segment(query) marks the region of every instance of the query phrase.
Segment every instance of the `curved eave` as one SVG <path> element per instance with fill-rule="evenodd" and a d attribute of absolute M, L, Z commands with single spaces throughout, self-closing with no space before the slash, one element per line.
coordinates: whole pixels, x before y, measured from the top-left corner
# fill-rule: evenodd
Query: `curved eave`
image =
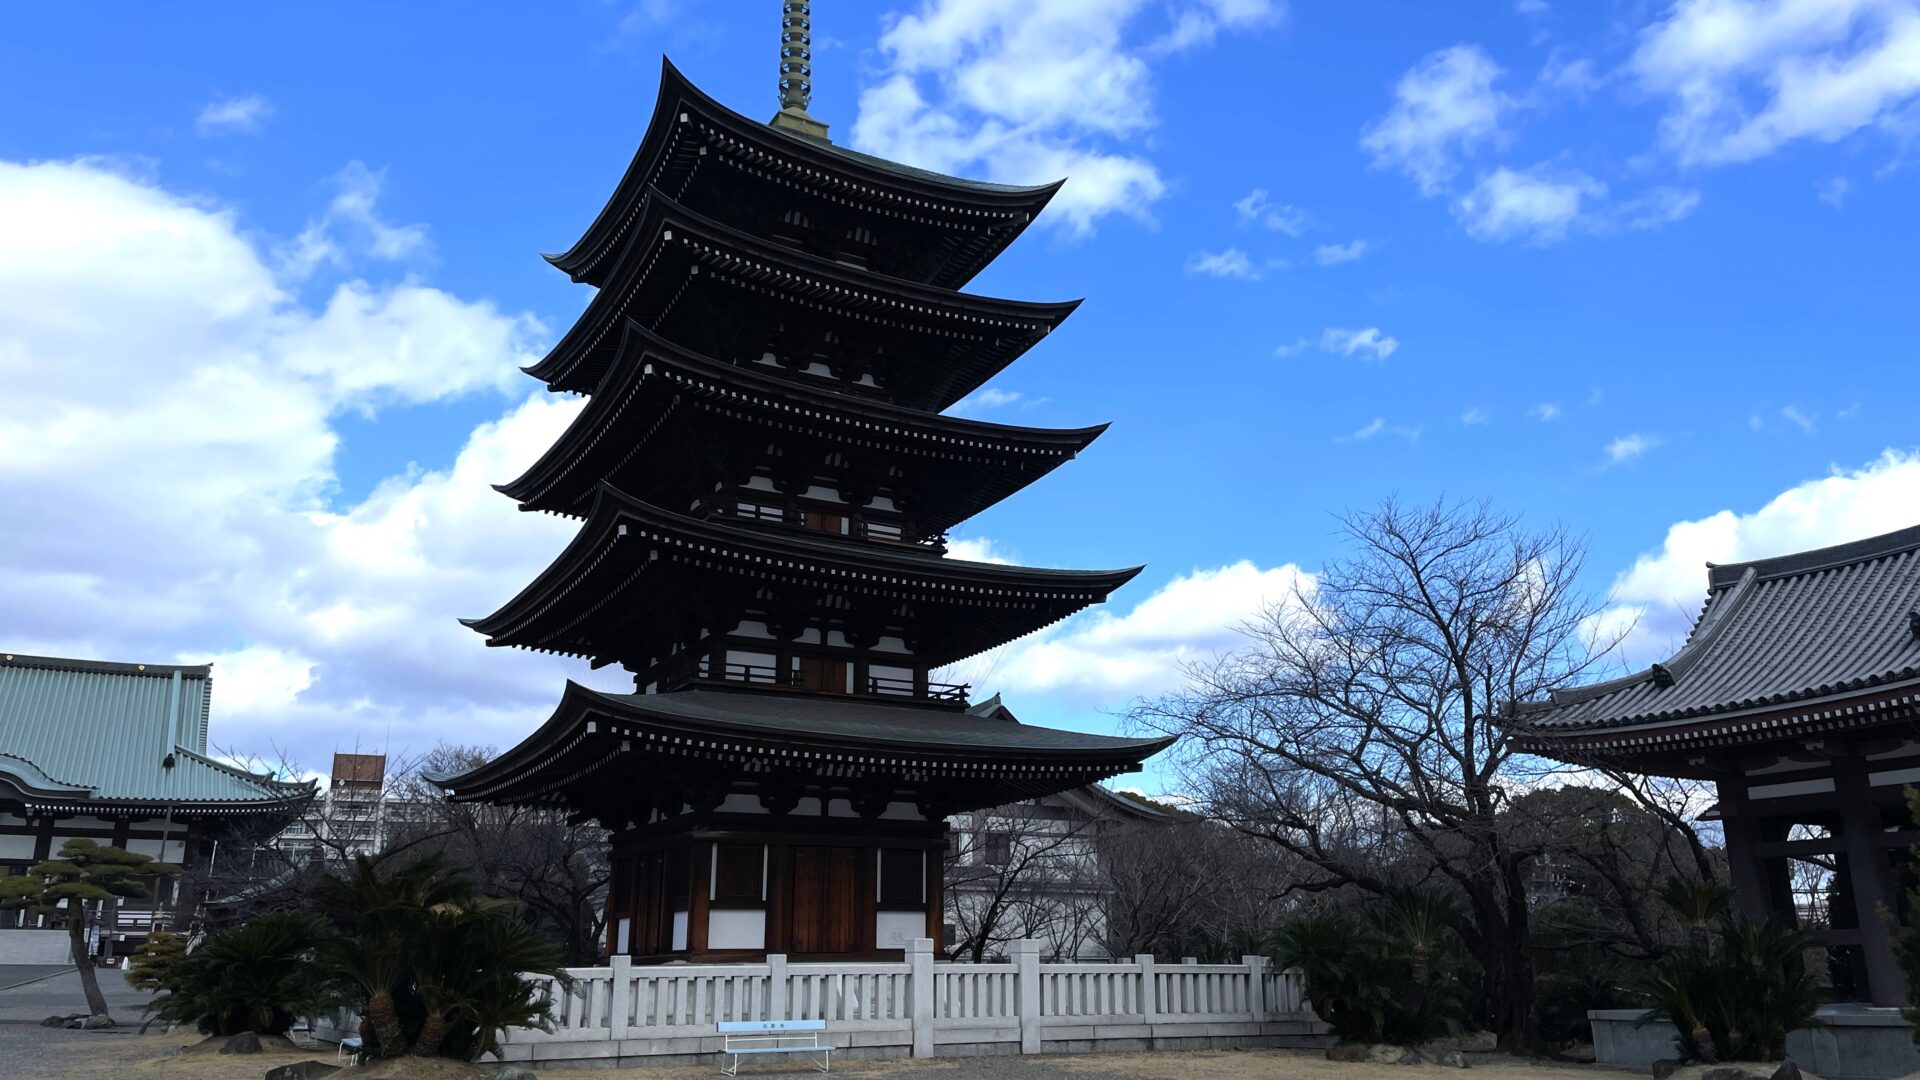
<path fill-rule="evenodd" d="M 1041 599 L 1031 594 L 1051 594 L 1062 603 L 1078 603 L 1077 610 L 1098 602 L 1142 572 L 1143 566 L 1114 570 L 1069 570 L 988 564 L 755 530 L 687 517 L 638 501 L 603 483 L 584 526 L 564 551 L 524 590 L 490 616 L 460 621 L 488 637 L 488 644 L 558 650 L 529 627 L 560 603 L 611 554 L 607 545 L 630 536 L 652 537 L 655 543 L 712 557 L 723 555 L 746 565 L 773 565 L 792 573 L 810 573 L 835 582 L 877 581 L 954 596 L 954 604 L 985 594 Z M 596 596 L 593 607 L 609 602 L 610 596 Z"/>
<path fill-rule="evenodd" d="M 851 446 L 882 439 L 899 452 L 931 458 L 999 457 L 1033 463 L 1026 471 L 1010 475 L 984 497 L 970 500 L 935 523 L 937 532 L 1002 500 L 1081 452 L 1110 426 L 1058 429 L 1008 425 L 941 415 L 853 397 L 740 365 L 726 364 L 682 348 L 629 320 L 618 356 L 582 411 L 561 436 L 522 476 L 494 488 L 523 504 L 523 508 L 584 517 L 583 504 L 592 489 L 623 465 L 652 431 L 620 430 L 653 366 L 658 376 L 704 397 L 724 400 L 731 407 L 743 403 L 771 425 L 804 425 Z M 584 461 L 609 447 L 621 457 L 588 475 L 579 474 Z"/>
<path fill-rule="evenodd" d="M 457 801 L 523 797 L 535 791 L 551 793 L 590 770 L 581 759 L 604 756 L 586 746 L 595 739 L 623 742 L 634 732 L 608 729 L 628 725 L 664 739 L 660 749 L 707 743 L 730 754 L 789 758 L 818 764 L 822 753 L 842 755 L 837 761 L 862 758 L 911 759 L 915 764 L 970 768 L 984 775 L 1049 770 L 1055 775 L 1109 776 L 1132 770 L 1173 743 L 1173 738 L 1127 739 L 1105 736 L 1079 736 L 1077 745 L 1048 746 L 1022 745 L 1020 725 L 1004 725 L 1015 738 L 1001 742 L 953 743 L 936 727 L 904 715 L 887 736 L 851 735 L 827 731 L 798 714 L 791 726 L 731 722 L 724 718 L 691 715 L 664 707 L 677 695 L 614 695 L 592 690 L 569 681 L 558 706 L 543 725 L 501 756 L 464 773 L 429 777 Z M 897 713 L 897 708 L 820 699 L 783 701 L 776 707 L 819 714 L 878 708 Z M 942 713 L 933 723 L 942 726 L 965 714 Z M 713 696 L 738 700 L 749 696 L 707 692 Z M 988 729 L 1000 726 L 999 722 L 981 721 Z M 1080 784 L 1054 785 L 1056 791 Z M 1070 734 L 1050 730 L 1042 735 Z"/>
<path fill-rule="evenodd" d="M 939 399 L 921 403 L 932 409 L 945 408 L 1017 358 L 1027 345 L 1053 331 L 1077 309 L 1082 300 L 1039 302 L 983 296 L 897 279 L 823 258 L 756 237 L 686 209 L 658 189 L 649 188 L 633 231 L 634 238 L 586 310 L 543 360 L 521 369 L 557 391 L 589 392 L 605 374 L 585 361 L 625 320 L 635 295 L 671 243 L 685 250 L 687 258 L 703 262 L 726 262 L 731 273 L 744 266 L 772 279 L 772 287 L 788 292 L 800 303 L 818 307 L 823 297 L 840 310 L 856 305 L 933 321 L 958 331 L 976 331 L 985 326 L 999 326 L 1007 337 L 1025 336 L 1028 340 L 993 360 L 995 365 Z"/>
<path fill-rule="evenodd" d="M 782 131 L 733 111 L 704 93 L 663 56 L 662 73 L 654 110 L 642 140 L 609 200 L 586 231 L 567 251 L 543 257 L 575 280 L 602 285 L 634 206 L 660 178 L 661 159 L 696 117 L 727 136 L 791 166 L 787 171 L 831 189 L 854 187 L 903 211 L 922 212 L 931 205 L 958 222 L 973 220 L 991 226 L 995 217 L 1004 220 L 1000 235 L 960 265 L 942 268 L 935 278 L 956 286 L 976 275 L 1041 212 L 1065 181 L 1029 186 L 990 184 L 916 169 Z"/>

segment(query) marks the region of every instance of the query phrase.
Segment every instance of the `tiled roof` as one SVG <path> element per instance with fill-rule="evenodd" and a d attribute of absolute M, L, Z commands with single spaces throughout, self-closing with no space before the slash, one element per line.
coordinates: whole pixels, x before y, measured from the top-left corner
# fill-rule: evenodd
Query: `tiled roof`
<path fill-rule="evenodd" d="M 1709 567 L 1709 595 L 1702 613 L 1684 646 L 1666 662 L 1622 679 L 1552 694 L 1549 701 L 1521 704 L 1515 712 L 1534 736 L 1549 737 L 1634 726 L 1695 723 L 1704 718 L 1879 693 L 1920 681 L 1920 526 L 1860 541 L 1776 558 Z"/>
<path fill-rule="evenodd" d="M 764 734 L 936 751 L 979 751 L 1033 753 L 1149 755 L 1167 746 L 1172 739 L 1104 736 L 1021 724 L 947 708 L 871 703 L 805 695 L 693 690 L 659 694 L 608 694 L 584 689 L 580 691 L 616 713 L 670 717 L 695 722 L 705 730 Z"/>
<path fill-rule="evenodd" d="M 211 666 L 124 664 L 0 653 L 0 772 L 39 797 L 110 803 L 196 804 L 273 802 L 299 797 L 309 790 L 305 785 L 279 783 L 218 762 L 207 756 L 207 722 L 211 693 Z"/>

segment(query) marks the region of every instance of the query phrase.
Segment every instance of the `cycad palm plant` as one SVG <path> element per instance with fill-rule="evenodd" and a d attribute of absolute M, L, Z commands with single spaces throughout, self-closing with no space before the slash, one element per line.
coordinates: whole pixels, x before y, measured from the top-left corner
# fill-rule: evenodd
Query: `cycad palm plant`
<path fill-rule="evenodd" d="M 361 856 L 344 877 L 330 879 L 317 890 L 315 899 L 343 931 L 331 958 L 337 972 L 354 987 L 363 1008 L 371 1053 L 384 1058 L 409 1054 L 473 1059 L 494 1045 L 501 1026 L 534 1026 L 546 1021 L 549 1002 L 523 974 L 561 975 L 559 951 L 516 919 L 511 904 L 485 898 L 439 859 L 429 859 L 384 876 L 378 862 Z"/>
<path fill-rule="evenodd" d="M 160 1018 L 173 1023 L 192 1023 L 205 1034 L 224 1036 L 250 1031 L 268 1035 L 284 1034 L 298 1017 L 313 1016 L 337 1006 L 341 997 L 320 958 L 334 938 L 330 926 L 315 915 L 300 913 L 274 913 L 258 917 L 248 924 L 213 935 L 172 964 L 156 983 L 165 992 L 148 1006 Z"/>
<path fill-rule="evenodd" d="M 1691 945 L 1664 956 L 1650 966 L 1641 986 L 1654 1005 L 1642 1022 L 1670 1021 L 1680 1033 L 1679 1049 L 1685 1058 L 1705 1060 L 1778 1060 L 1784 1056 L 1786 1035 L 1793 1030 L 1817 1026 L 1818 991 L 1812 975 L 1805 970 L 1803 955 L 1814 939 L 1782 915 L 1758 923 L 1729 906 L 1729 893 L 1722 885 L 1689 886 L 1671 880 L 1661 895 L 1689 927 L 1710 919 L 1718 933 L 1696 931 Z"/>

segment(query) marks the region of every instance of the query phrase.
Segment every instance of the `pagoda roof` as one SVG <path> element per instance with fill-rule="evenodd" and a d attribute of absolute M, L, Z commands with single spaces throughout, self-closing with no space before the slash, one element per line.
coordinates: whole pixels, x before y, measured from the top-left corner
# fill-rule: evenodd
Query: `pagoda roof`
<path fill-rule="evenodd" d="M 0 653 L 0 781 L 16 788 L 32 806 L 100 813 L 130 809 L 173 810 L 181 816 L 225 816 L 259 812 L 288 812 L 313 795 L 309 784 L 282 782 L 227 765 L 207 756 L 207 724 L 211 695 L 211 665 L 121 663 Z"/>
<path fill-rule="evenodd" d="M 702 167 L 733 167 L 761 179 L 772 189 L 799 189 L 825 201 L 855 206 L 875 215 L 938 228 L 951 235 L 945 244 L 927 246 L 916 280 L 957 289 L 993 260 L 1043 208 L 1065 181 L 1033 186 L 1012 186 L 957 178 L 877 158 L 818 139 L 790 133 L 732 111 L 704 93 L 665 58 L 654 111 L 641 142 L 610 199 L 580 239 L 567 251 L 546 258 L 577 281 L 604 285 L 651 187 L 685 194 L 697 183 Z"/>
<path fill-rule="evenodd" d="M 628 248 L 587 309 L 543 360 L 524 369 L 556 390 L 589 393 L 601 382 L 614 360 L 628 318 L 653 329 L 675 309 L 690 302 L 684 294 L 703 276 L 731 289 L 740 309 L 708 321 L 737 329 L 780 320 L 782 304 L 833 316 L 842 326 L 877 325 L 903 331 L 917 339 L 913 353 L 894 357 L 888 390 L 899 405 L 936 411 L 947 407 L 988 380 L 1076 310 L 1080 301 L 1039 303 L 978 296 L 892 278 L 752 236 L 692 211 L 653 188 L 641 202 Z"/>
<path fill-rule="evenodd" d="M 951 663 L 1036 631 L 1101 600 L 1144 569 L 1080 570 L 1032 568 L 949 559 L 925 552 L 768 531 L 688 517 L 642 502 L 603 483 L 585 524 L 567 548 L 526 588 L 492 615 L 462 622 L 487 636 L 489 645 L 521 647 L 594 659 L 597 666 L 617 661 L 611 638 L 628 631 L 623 620 L 672 618 L 666 587 L 680 585 L 691 591 L 687 603 L 711 607 L 725 587 L 794 587 L 821 594 L 861 596 L 868 605 L 904 603 L 917 606 L 920 620 L 943 622 L 941 630 L 924 636 L 942 649 L 918 651 L 916 659 L 937 664 Z M 664 582 L 656 574 L 663 566 L 672 569 Z"/>
<path fill-rule="evenodd" d="M 1612 681 L 1552 693 L 1547 701 L 1517 704 L 1513 710 L 1523 744 L 1555 755 L 1638 756 L 1695 748 L 1803 739 L 1813 733 L 1872 726 L 1915 717 L 1920 677 L 1920 526 L 1863 540 L 1769 559 L 1709 566 L 1707 602 L 1683 646 L 1665 662 Z"/>
<path fill-rule="evenodd" d="M 725 423 L 799 433 L 822 440 L 852 454 L 872 448 L 922 471 L 914 493 L 914 515 L 921 532 L 936 535 L 1012 494 L 1076 455 L 1103 432 L 1107 425 L 1073 429 L 1023 427 L 950 417 L 838 393 L 767 372 L 755 364 L 726 364 L 686 350 L 629 321 L 618 356 L 586 407 L 551 448 L 521 477 L 496 489 L 523 503 L 523 508 L 585 517 L 603 480 L 650 502 L 657 476 L 660 460 L 642 462 L 642 448 L 668 430 L 686 439 L 685 430 L 663 422 L 676 409 L 701 408 Z"/>
<path fill-rule="evenodd" d="M 798 770 L 841 785 L 889 775 L 902 790 L 940 788 L 951 811 L 972 809 L 1055 793 L 1139 768 L 1141 762 L 1171 744 L 1172 738 L 1126 738 L 1079 733 L 975 716 L 965 711 L 766 692 L 693 689 L 659 694 L 609 694 L 569 682 L 559 706 L 544 725 L 503 755 L 462 775 L 432 778 L 458 800 L 570 806 L 597 773 L 638 767 L 664 779 L 695 763 L 720 763 L 745 787 L 777 770 Z"/>

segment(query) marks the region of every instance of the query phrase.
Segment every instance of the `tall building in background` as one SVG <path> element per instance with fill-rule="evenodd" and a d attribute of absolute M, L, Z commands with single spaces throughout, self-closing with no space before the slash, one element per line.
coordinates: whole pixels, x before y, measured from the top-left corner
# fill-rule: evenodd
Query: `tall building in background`
<path fill-rule="evenodd" d="M 576 245 L 549 261 L 598 292 L 576 324 L 530 373 L 554 390 L 591 396 L 577 420 L 526 474 L 499 488 L 525 508 L 579 519 L 580 532 L 543 573 L 494 614 L 468 622 L 491 643 L 619 664 L 634 676 L 634 694 L 608 694 L 569 684 L 549 722 L 487 766 L 443 780 L 455 798 L 564 808 L 615 832 L 607 950 L 648 960 L 898 955 L 911 938 L 942 937 L 941 869 L 948 815 L 1073 789 L 1133 769 L 1168 742 L 1050 730 L 968 711 L 967 687 L 940 681 L 938 671 L 1100 602 L 1139 571 L 1046 570 L 947 558 L 946 530 L 1034 482 L 1084 449 L 1103 428 L 1060 430 L 992 424 L 940 415 L 1057 328 L 1076 305 L 997 299 L 958 291 L 1031 223 L 1059 185 L 1015 187 L 950 178 L 841 149 L 809 113 L 805 3 L 785 5 L 780 112 L 765 124 L 726 110 L 666 64 L 652 122 L 612 198 Z"/>

